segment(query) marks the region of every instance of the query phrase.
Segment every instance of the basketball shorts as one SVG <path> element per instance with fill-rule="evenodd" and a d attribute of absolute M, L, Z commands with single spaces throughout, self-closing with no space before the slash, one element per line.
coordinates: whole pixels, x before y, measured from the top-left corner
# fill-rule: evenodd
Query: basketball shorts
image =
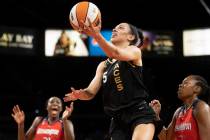
<path fill-rule="evenodd" d="M 146 101 L 143 101 L 138 104 L 122 110 L 116 113 L 118 115 L 116 115 L 112 117 L 109 132 L 109 139 L 114 140 L 131 140 L 132 138 L 133 131 L 136 126 L 140 124 L 142 124 L 155 123 L 156 117 L 155 113 L 153 110 Z"/>

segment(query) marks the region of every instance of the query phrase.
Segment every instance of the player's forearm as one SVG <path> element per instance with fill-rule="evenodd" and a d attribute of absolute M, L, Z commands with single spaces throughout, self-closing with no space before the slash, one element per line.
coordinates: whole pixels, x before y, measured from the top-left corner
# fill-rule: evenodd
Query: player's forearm
<path fill-rule="evenodd" d="M 157 133 L 157 135 L 159 139 L 160 140 L 167 140 L 167 129 L 166 131 L 165 127 L 163 127 L 159 130 L 161 131 Z"/>
<path fill-rule="evenodd" d="M 111 43 L 105 40 L 105 38 L 99 33 L 94 37 L 96 41 L 97 41 L 99 45 L 106 54 L 108 57 L 112 58 L 116 57 L 114 56 L 117 55 L 117 48 Z"/>
<path fill-rule="evenodd" d="M 18 140 L 25 140 L 24 126 L 24 122 L 23 124 L 18 124 Z"/>
<path fill-rule="evenodd" d="M 157 130 L 156 135 L 158 136 L 159 140 L 175 140 L 175 138 L 171 128 L 170 127 L 166 128 L 163 126 L 163 122 L 158 122 L 160 123 L 158 127 L 158 123 L 157 125 L 156 132 Z M 159 121 L 161 121 L 160 119 Z"/>
<path fill-rule="evenodd" d="M 82 90 L 82 94 L 79 98 L 79 100 L 90 100 L 94 98 L 95 96 L 95 94 L 91 93 L 88 89 L 87 87 L 86 89 L 84 89 Z"/>
<path fill-rule="evenodd" d="M 74 137 L 74 133 L 73 128 L 70 124 L 69 120 L 65 119 L 63 120 L 64 132 L 64 140 L 74 140 L 75 138 Z"/>

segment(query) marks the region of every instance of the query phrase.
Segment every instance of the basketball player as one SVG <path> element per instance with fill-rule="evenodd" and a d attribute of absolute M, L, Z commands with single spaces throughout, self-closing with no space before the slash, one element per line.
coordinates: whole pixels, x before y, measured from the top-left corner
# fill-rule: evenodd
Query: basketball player
<path fill-rule="evenodd" d="M 210 89 L 206 80 L 202 77 L 198 75 L 190 75 L 183 80 L 182 84 L 179 85 L 178 94 L 178 98 L 184 102 L 183 106 L 179 107 L 174 114 L 173 118 L 167 129 L 162 129 L 161 133 L 159 135 L 159 139 L 162 140 L 210 140 L 210 109 L 208 104 L 202 100 L 198 99 L 198 97 L 205 97 L 205 99 L 209 99 L 209 93 Z M 160 104 L 158 100 L 152 100 L 151 105 L 157 114 L 158 117 L 161 109 L 161 108 Z"/>
<path fill-rule="evenodd" d="M 12 116 L 18 125 L 18 140 L 74 140 L 74 131 L 72 122 L 68 120 L 68 118 L 71 114 L 73 110 L 73 101 L 70 106 L 71 107 L 66 107 L 65 111 L 63 112 L 62 119 L 59 118 L 59 114 L 61 113 L 62 109 L 62 101 L 57 97 L 52 97 L 48 99 L 47 106 L 48 116 L 44 118 L 42 117 L 36 117 L 34 121 L 29 129 L 25 135 L 24 129 L 24 125 L 25 117 L 24 112 L 20 109 L 18 105 L 14 106 Z"/>
<path fill-rule="evenodd" d="M 130 24 L 126 23 L 122 23 L 118 25 L 114 28 L 112 33 L 111 42 L 106 41 L 99 31 L 101 27 L 94 27 L 88 20 L 91 26 L 87 27 L 83 22 L 84 27 L 81 31 L 94 38 L 109 58 L 98 65 L 95 76 L 87 88 L 78 90 L 71 88 L 72 92 L 68 94 L 64 97 L 64 102 L 78 100 L 91 100 L 96 95 L 100 88 L 102 88 L 104 105 L 104 109 L 106 113 L 112 118 L 110 129 L 110 139 L 115 140 L 152 140 L 154 134 L 155 128 L 153 122 L 155 118 L 155 113 L 145 100 L 149 96 L 142 82 L 142 65 L 141 49 L 139 48 L 143 43 L 143 35 L 141 31 L 134 26 Z"/>

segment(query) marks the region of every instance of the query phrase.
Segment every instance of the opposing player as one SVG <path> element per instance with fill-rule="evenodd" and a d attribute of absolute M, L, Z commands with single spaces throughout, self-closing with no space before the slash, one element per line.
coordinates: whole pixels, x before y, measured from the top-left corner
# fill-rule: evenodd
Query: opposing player
<path fill-rule="evenodd" d="M 179 85 L 178 94 L 178 98 L 184 102 L 183 106 L 179 107 L 174 114 L 173 118 L 171 122 L 167 128 L 162 129 L 161 133 L 159 135 L 159 139 L 162 140 L 209 140 L 210 138 L 210 132 L 209 134 L 210 126 L 210 109 L 208 104 L 207 104 L 209 100 L 210 89 L 206 80 L 202 77 L 198 75 L 191 75 L 187 77 L 183 80 L 183 82 Z M 151 103 L 151 105 L 157 114 L 158 117 L 160 112 L 161 107 L 159 101 L 154 99 Z M 204 97 L 206 98 L 201 98 Z"/>
<path fill-rule="evenodd" d="M 68 120 L 68 118 L 71 114 L 73 110 L 73 101 L 70 106 L 71 107 L 66 107 L 65 111 L 64 111 L 61 119 L 60 120 L 59 116 L 62 110 L 62 101 L 57 97 L 52 97 L 48 99 L 47 106 L 48 116 L 44 117 L 46 118 L 40 117 L 36 117 L 34 121 L 29 129 L 25 135 L 24 128 L 25 115 L 24 113 L 20 108 L 18 105 L 14 106 L 12 116 L 17 124 L 18 126 L 18 140 L 74 140 L 74 130 L 72 122 Z"/>

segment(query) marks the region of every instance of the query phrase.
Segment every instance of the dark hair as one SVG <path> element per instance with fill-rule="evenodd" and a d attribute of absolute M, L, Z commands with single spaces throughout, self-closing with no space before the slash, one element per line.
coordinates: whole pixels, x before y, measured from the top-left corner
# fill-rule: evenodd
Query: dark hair
<path fill-rule="evenodd" d="M 130 28 L 131 31 L 131 35 L 132 33 L 135 37 L 135 39 L 130 42 L 130 45 L 135 45 L 139 47 L 141 47 L 143 44 L 143 39 L 144 39 L 142 30 L 140 29 L 139 29 L 133 25 L 132 24 L 128 24 Z"/>
<path fill-rule="evenodd" d="M 63 106 L 64 106 L 62 101 L 59 97 L 55 96 L 51 96 L 53 97 L 49 97 L 46 101 L 45 104 L 45 108 L 47 108 L 49 100 L 52 98 L 58 98 L 61 102 L 61 110 L 63 110 Z"/>
<path fill-rule="evenodd" d="M 199 95 L 198 96 L 199 98 L 203 100 L 209 104 L 210 104 L 210 88 L 207 81 L 201 76 L 199 75 L 192 75 L 193 78 L 197 81 L 196 84 L 196 85 L 201 87 L 201 91 Z"/>

